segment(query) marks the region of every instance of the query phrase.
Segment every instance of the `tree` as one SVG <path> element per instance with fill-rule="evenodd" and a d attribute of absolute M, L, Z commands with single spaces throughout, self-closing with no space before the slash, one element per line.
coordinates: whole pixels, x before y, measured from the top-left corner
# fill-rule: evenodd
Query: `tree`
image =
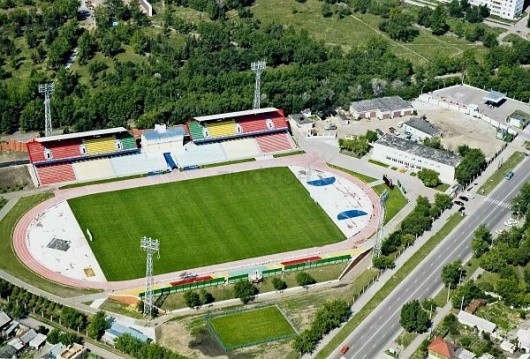
<path fill-rule="evenodd" d="M 439 184 L 441 183 L 438 172 L 435 171 L 430 169 L 424 168 L 418 172 L 418 177 L 423 183 L 426 187 L 435 187 Z"/>
<path fill-rule="evenodd" d="M 442 280 L 445 286 L 453 288 L 457 285 L 463 276 L 465 276 L 465 271 L 463 268 L 461 260 L 457 260 L 444 266 L 442 270 Z"/>
<path fill-rule="evenodd" d="M 433 10 L 430 7 L 426 6 L 424 7 L 420 7 L 417 12 L 417 16 L 416 21 L 419 25 L 426 27 L 431 27 L 431 18 Z"/>
<path fill-rule="evenodd" d="M 484 154 L 480 149 L 470 149 L 466 150 L 465 148 L 459 146 L 459 153 L 461 153 L 461 148 L 462 148 L 462 152 L 466 153 L 464 157 L 456 168 L 455 171 L 455 176 L 460 184 L 468 184 L 474 177 L 480 173 L 485 166 L 486 162 Z"/>
<path fill-rule="evenodd" d="M 281 279 L 277 277 L 273 277 L 272 282 L 274 289 L 279 291 L 283 290 L 287 288 L 287 283 Z"/>
<path fill-rule="evenodd" d="M 392 40 L 397 40 L 406 42 L 411 41 L 418 35 L 419 31 L 412 26 L 413 19 L 411 15 L 407 13 L 402 12 L 400 8 L 395 8 L 390 11 L 389 19 L 384 21 L 380 23 L 379 28 L 382 31 L 386 32 Z"/>
<path fill-rule="evenodd" d="M 448 195 L 443 193 L 437 193 L 435 194 L 435 198 L 434 207 L 435 207 L 437 211 L 441 212 L 452 207 L 452 201 L 451 196 Z"/>
<path fill-rule="evenodd" d="M 366 138 L 369 143 L 373 143 L 373 142 L 377 141 L 378 137 L 377 133 L 376 131 L 368 130 L 367 131 L 364 137 Z"/>
<path fill-rule="evenodd" d="M 183 296 L 187 306 L 190 308 L 194 308 L 201 305 L 201 300 L 200 296 L 197 292 L 193 291 L 190 290 L 183 294 L 185 295 Z"/>
<path fill-rule="evenodd" d="M 459 309 L 460 307 L 464 308 L 468 306 L 473 299 L 477 299 L 484 298 L 484 294 L 480 288 L 472 281 L 469 281 L 457 287 L 454 291 L 452 297 L 452 304 L 453 308 Z"/>
<path fill-rule="evenodd" d="M 526 214 L 528 210 L 530 203 L 530 183 L 526 182 L 522 187 L 519 194 L 513 198 L 511 204 L 512 212 L 517 216 L 522 216 Z"/>
<path fill-rule="evenodd" d="M 428 138 L 429 137 L 424 138 L 423 143 L 426 146 L 437 149 L 443 149 L 443 147 L 441 143 L 441 140 L 439 136 L 434 136 L 436 137 Z M 455 72 L 453 71 L 447 71 L 450 72 Z"/>
<path fill-rule="evenodd" d="M 483 223 L 475 230 L 474 237 L 471 244 L 474 256 L 477 258 L 479 258 L 488 251 L 492 243 L 492 237 L 491 233 Z"/>
<path fill-rule="evenodd" d="M 373 266 L 378 269 L 387 269 L 387 268 L 391 269 L 395 267 L 395 265 L 394 261 L 391 257 L 383 255 L 379 255 L 379 256 L 373 258 Z"/>
<path fill-rule="evenodd" d="M 350 139 L 339 139 L 339 146 L 341 150 L 346 150 L 353 153 L 357 157 L 361 157 L 368 153 L 370 149 L 369 140 L 364 136 L 357 136 Z"/>
<path fill-rule="evenodd" d="M 306 286 L 311 285 L 316 283 L 316 281 L 312 276 L 305 272 L 298 272 L 296 276 L 296 281 L 299 286 Z"/>
<path fill-rule="evenodd" d="M 199 290 L 200 301 L 202 305 L 204 305 L 212 303 L 216 300 L 215 299 L 212 294 L 207 291 L 203 288 Z"/>
<path fill-rule="evenodd" d="M 443 35 L 448 31 L 449 27 L 446 22 L 446 15 L 445 8 L 440 3 L 434 10 L 430 18 L 430 27 L 434 35 Z"/>
<path fill-rule="evenodd" d="M 409 332 L 413 332 L 422 333 L 427 331 L 429 327 L 430 323 L 427 312 L 423 310 L 418 300 L 414 300 L 403 305 L 401 312 L 400 323 L 403 328 Z"/>
<path fill-rule="evenodd" d="M 96 340 L 100 339 L 106 329 L 110 327 L 107 321 L 105 316 L 105 312 L 99 310 L 96 314 L 92 315 L 89 319 L 89 323 L 87 328 L 88 336 Z"/>
<path fill-rule="evenodd" d="M 492 32 L 487 32 L 484 36 L 482 41 L 485 47 L 490 48 L 500 45 L 497 39 L 496 34 Z"/>
<path fill-rule="evenodd" d="M 322 16 L 326 18 L 327 17 L 331 17 L 333 13 L 331 9 L 331 5 L 325 2 L 322 5 Z"/>
<path fill-rule="evenodd" d="M 295 337 L 295 339 L 293 342 L 293 347 L 296 351 L 302 355 L 307 353 L 311 353 L 315 350 L 318 341 L 313 331 L 306 328 L 302 333 Z"/>
<path fill-rule="evenodd" d="M 257 294 L 258 293 L 258 289 L 252 284 L 247 280 L 241 280 L 237 282 L 236 282 L 234 286 L 234 289 L 235 297 L 239 298 L 242 302 L 242 303 L 246 304 L 252 300 L 253 296 Z"/>

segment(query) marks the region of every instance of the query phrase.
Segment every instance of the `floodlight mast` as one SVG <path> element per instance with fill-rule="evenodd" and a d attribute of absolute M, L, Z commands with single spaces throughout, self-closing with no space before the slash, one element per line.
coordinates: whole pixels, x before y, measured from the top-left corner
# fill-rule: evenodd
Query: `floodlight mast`
<path fill-rule="evenodd" d="M 263 60 L 251 63 L 251 69 L 256 75 L 255 85 L 254 98 L 253 105 L 253 109 L 259 109 L 260 107 L 261 93 L 260 94 L 261 79 L 261 75 L 265 69 L 266 68 L 266 64 L 264 60 Z"/>
<path fill-rule="evenodd" d="M 152 319 L 153 297 L 153 286 L 154 282 L 153 271 L 153 259 L 152 257 L 155 252 L 158 253 L 158 257 L 160 257 L 159 246 L 159 240 L 144 236 L 141 240 L 141 248 L 146 251 L 146 289 L 144 297 L 144 305 L 143 312 L 144 316 L 148 316 L 150 321 Z"/>
<path fill-rule="evenodd" d="M 381 208 L 379 217 L 378 228 L 377 236 L 376 241 L 374 248 L 373 255 L 374 258 L 381 256 L 381 250 L 384 232 L 385 210 L 386 202 L 388 198 L 389 192 L 387 188 L 383 193 L 380 198 L 380 208 Z"/>
<path fill-rule="evenodd" d="M 38 87 L 39 93 L 44 93 L 45 101 L 44 99 L 45 111 L 45 131 L 44 133 L 46 137 L 51 136 L 52 134 L 51 108 L 50 107 L 50 96 L 53 91 L 55 87 L 53 83 L 46 83 L 44 84 L 39 84 Z"/>

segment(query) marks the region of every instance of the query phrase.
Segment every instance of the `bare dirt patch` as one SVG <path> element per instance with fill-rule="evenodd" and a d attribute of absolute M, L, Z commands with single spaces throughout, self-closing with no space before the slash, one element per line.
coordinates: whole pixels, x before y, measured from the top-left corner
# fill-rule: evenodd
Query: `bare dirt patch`
<path fill-rule="evenodd" d="M 492 157 L 502 146 L 504 142 L 495 138 L 496 133 L 496 129 L 482 120 L 463 114 L 457 111 L 442 108 L 432 104 L 428 104 L 420 101 L 413 101 L 413 105 L 419 115 L 426 115 L 428 121 L 441 128 L 443 136 L 442 143 L 446 149 L 456 152 L 459 146 L 465 144 L 472 148 L 478 148 L 482 150 L 487 158 Z"/>
<path fill-rule="evenodd" d="M 14 190 L 16 186 L 18 189 L 29 188 L 34 188 L 33 182 L 28 171 L 28 167 L 24 165 L 20 166 L 12 166 L 4 168 L 0 168 L 0 191 L 4 189 L 7 190 Z"/>

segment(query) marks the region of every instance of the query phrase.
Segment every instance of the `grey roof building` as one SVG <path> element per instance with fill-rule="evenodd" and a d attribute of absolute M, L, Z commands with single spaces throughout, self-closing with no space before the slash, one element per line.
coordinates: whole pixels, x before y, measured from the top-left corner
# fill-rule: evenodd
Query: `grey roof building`
<path fill-rule="evenodd" d="M 441 134 L 441 130 L 438 127 L 431 123 L 422 119 L 418 118 L 411 118 L 411 119 L 405 122 L 403 126 L 408 126 L 414 129 L 432 137 L 436 136 Z"/>
<path fill-rule="evenodd" d="M 350 111 L 354 117 L 369 117 L 388 118 L 392 117 L 412 114 L 413 109 L 412 105 L 398 96 L 391 96 L 389 97 L 385 97 L 352 102 L 350 105 Z"/>

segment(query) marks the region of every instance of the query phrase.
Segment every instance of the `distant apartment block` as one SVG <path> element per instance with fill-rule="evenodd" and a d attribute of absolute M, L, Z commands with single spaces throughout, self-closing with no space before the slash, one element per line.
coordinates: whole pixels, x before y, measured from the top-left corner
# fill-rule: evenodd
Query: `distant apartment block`
<path fill-rule="evenodd" d="M 476 6 L 485 5 L 490 9 L 491 14 L 502 18 L 507 19 L 513 20 L 522 13 L 524 4 L 524 0 L 470 0 L 469 3 Z M 452 0 L 440 0 L 443 2 L 449 2 Z"/>

